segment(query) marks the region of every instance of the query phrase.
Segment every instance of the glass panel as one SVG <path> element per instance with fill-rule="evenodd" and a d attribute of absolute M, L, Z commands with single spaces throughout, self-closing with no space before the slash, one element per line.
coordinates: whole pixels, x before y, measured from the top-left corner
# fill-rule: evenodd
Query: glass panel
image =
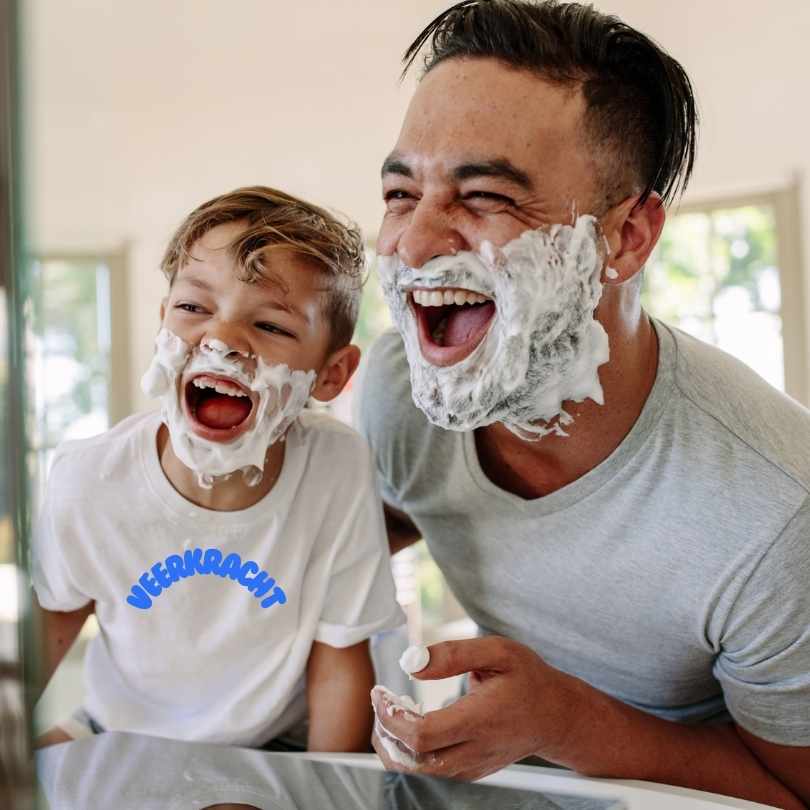
<path fill-rule="evenodd" d="M 33 315 L 30 353 L 35 395 L 32 446 L 34 457 L 35 502 L 44 483 L 53 449 L 63 440 L 83 438 L 100 433 L 109 427 L 111 317 L 109 268 L 98 260 L 47 259 L 34 262 L 32 269 Z"/>
<path fill-rule="evenodd" d="M 777 266 L 774 212 L 770 206 L 746 206 L 708 212 L 677 215 L 670 219 L 645 273 L 644 306 L 656 317 L 728 352 L 746 363 L 775 387 L 784 390 L 784 372 L 779 271 Z"/>

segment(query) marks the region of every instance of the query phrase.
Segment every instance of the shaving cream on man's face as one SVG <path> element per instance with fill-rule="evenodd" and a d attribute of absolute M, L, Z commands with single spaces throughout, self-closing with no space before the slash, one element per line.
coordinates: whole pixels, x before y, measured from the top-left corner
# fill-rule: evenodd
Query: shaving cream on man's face
<path fill-rule="evenodd" d="M 567 400 L 582 401 L 588 397 L 603 405 L 603 392 L 596 369 L 609 360 L 608 336 L 593 314 L 602 293 L 600 277 L 604 261 L 604 242 L 594 216 L 579 216 L 573 224 L 527 231 L 499 249 L 484 241 L 480 253 L 466 251 L 433 259 L 418 269 L 405 266 L 396 255 L 379 257 L 378 264 L 382 287 L 395 324 L 402 335 L 409 363 L 414 401 L 432 423 L 446 429 L 465 431 L 500 422 L 524 439 L 536 439 L 552 432 L 566 436 L 562 426 L 572 421 L 561 405 Z"/>
<path fill-rule="evenodd" d="M 219 340 L 204 341 L 194 348 L 164 327 L 156 337 L 156 352 L 140 384 L 147 396 L 162 399 L 162 417 L 169 430 L 173 451 L 182 463 L 196 472 L 200 486 L 210 489 L 215 479 L 242 470 L 248 485 L 255 486 L 261 481 L 267 449 L 284 434 L 305 406 L 316 378 L 316 371 L 290 370 L 286 364 L 270 365 L 257 357 L 255 372 L 248 375 L 234 355 L 240 355 Z"/>

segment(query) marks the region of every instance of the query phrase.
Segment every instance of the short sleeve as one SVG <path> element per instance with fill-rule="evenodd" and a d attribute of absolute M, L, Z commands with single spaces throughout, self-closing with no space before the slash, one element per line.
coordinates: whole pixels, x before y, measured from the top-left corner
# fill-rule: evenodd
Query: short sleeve
<path fill-rule="evenodd" d="M 369 638 L 373 634 L 405 624 L 405 617 L 396 600 L 381 503 L 368 450 L 363 446 L 362 459 L 358 463 L 352 489 L 351 504 L 334 540 L 334 553 L 324 605 L 316 630 L 315 640 L 337 647 L 347 647 Z"/>
<path fill-rule="evenodd" d="M 777 539 L 762 557 L 742 587 L 729 614 L 722 640 L 722 649 L 715 662 L 715 675 L 721 684 L 729 713 L 739 725 L 754 735 L 768 741 L 789 746 L 810 746 L 810 498 L 808 498 Z"/>
<path fill-rule="evenodd" d="M 76 527 L 72 527 L 68 517 L 70 510 L 65 508 L 64 492 L 72 489 L 61 485 L 70 474 L 70 461 L 57 451 L 50 472 L 42 507 L 32 535 L 30 568 L 33 587 L 40 605 L 47 610 L 65 612 L 77 610 L 92 600 L 80 587 L 80 578 L 73 569 L 68 548 L 72 539 L 76 541 Z"/>

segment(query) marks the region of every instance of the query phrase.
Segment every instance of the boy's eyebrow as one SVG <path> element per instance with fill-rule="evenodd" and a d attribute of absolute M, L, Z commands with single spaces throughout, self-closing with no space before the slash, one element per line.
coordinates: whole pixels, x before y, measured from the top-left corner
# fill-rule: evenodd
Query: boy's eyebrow
<path fill-rule="evenodd" d="M 184 274 L 178 274 L 175 279 L 175 283 L 185 283 L 201 289 L 205 291 L 211 291 L 212 289 L 210 284 L 202 279 L 195 276 L 191 276 Z"/>
<path fill-rule="evenodd" d="M 260 304 L 259 308 L 276 309 L 286 312 L 304 320 L 308 320 L 305 316 L 295 305 L 286 303 L 278 300 L 270 301 Z"/>

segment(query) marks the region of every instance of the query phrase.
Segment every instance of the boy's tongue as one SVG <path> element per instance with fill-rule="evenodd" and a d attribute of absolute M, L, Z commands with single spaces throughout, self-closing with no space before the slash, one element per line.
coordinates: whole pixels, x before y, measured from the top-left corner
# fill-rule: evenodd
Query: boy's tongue
<path fill-rule="evenodd" d="M 251 401 L 246 397 L 233 397 L 226 394 L 216 393 L 207 396 L 196 406 L 195 417 L 200 423 L 212 429 L 229 429 L 235 427 L 243 422 L 249 414 L 251 409 Z"/>

